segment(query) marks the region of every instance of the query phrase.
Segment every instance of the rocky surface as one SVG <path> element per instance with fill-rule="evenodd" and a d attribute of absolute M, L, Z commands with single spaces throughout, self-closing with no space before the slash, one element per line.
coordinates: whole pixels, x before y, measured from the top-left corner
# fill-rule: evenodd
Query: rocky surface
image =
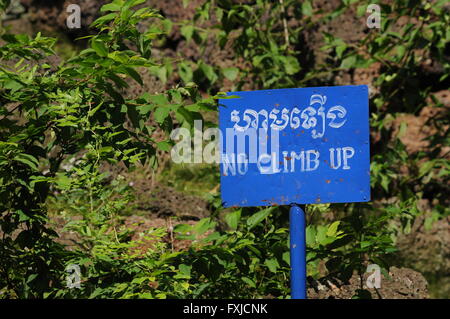
<path fill-rule="evenodd" d="M 350 299 L 359 293 L 359 290 L 364 290 L 371 295 L 371 299 L 421 299 L 428 298 L 427 280 L 418 272 L 410 269 L 404 268 L 391 267 L 389 273 L 389 277 L 382 275 L 380 283 L 380 288 L 368 288 L 366 284 L 368 278 L 371 274 L 365 273 L 362 279 L 357 275 L 353 275 L 348 283 L 342 283 L 338 281 L 331 281 L 319 282 L 315 281 L 310 284 L 314 287 L 308 288 L 307 294 L 309 299 Z"/>
<path fill-rule="evenodd" d="M 425 222 L 425 217 L 421 216 L 415 222 L 409 234 L 400 236 L 397 244 L 399 251 L 399 256 L 403 265 L 419 270 L 423 273 L 432 278 L 434 288 L 439 296 L 448 295 L 449 291 L 450 275 L 450 215 L 431 224 L 431 229 L 427 229 Z"/>

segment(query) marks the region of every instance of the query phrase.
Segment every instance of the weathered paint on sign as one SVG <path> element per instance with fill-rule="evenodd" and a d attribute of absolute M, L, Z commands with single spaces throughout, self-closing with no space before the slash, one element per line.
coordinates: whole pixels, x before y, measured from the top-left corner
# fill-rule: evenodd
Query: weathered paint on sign
<path fill-rule="evenodd" d="M 220 168 L 221 172 L 221 189 L 222 199 L 224 207 L 239 206 L 258 206 L 279 205 L 295 203 L 301 204 L 324 203 L 361 202 L 370 201 L 370 160 L 368 88 L 364 85 L 358 86 L 345 86 L 268 90 L 227 93 L 240 98 L 220 99 L 219 104 L 219 126 L 223 136 L 220 148 L 222 152 Z"/>

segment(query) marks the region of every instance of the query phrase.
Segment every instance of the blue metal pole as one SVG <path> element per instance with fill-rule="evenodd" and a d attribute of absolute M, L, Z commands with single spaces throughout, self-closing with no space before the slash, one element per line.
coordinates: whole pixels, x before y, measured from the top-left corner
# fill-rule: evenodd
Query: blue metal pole
<path fill-rule="evenodd" d="M 305 219 L 304 211 L 298 205 L 293 205 L 290 209 L 290 253 L 291 275 L 291 299 L 306 299 L 306 252 Z"/>

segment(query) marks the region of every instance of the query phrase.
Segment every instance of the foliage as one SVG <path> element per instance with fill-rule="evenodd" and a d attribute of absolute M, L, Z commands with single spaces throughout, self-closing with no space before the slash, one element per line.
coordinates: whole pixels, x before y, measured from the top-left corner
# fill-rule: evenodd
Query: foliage
<path fill-rule="evenodd" d="M 101 8 L 108 13 L 92 24 L 100 30 L 98 34 L 90 37 L 90 47 L 68 61 L 57 65 L 50 64 L 55 39 L 44 37 L 39 33 L 33 38 L 23 35 L 3 34 L 2 39 L 5 43 L 0 49 L 1 66 L 0 71 L 0 181 L 2 241 L 0 251 L 2 262 L 2 287 L 6 286 L 19 297 L 38 297 L 55 282 L 53 266 L 61 264 L 51 239 L 56 233 L 46 227 L 47 219 L 45 202 L 55 185 L 69 187 L 75 177 L 60 172 L 60 165 L 67 156 L 78 154 L 87 167 L 95 170 L 102 161 L 114 163 L 121 161 L 130 166 L 139 161 L 156 165 L 156 148 L 167 148 L 167 142 L 156 142 L 149 136 L 157 128 L 146 123 L 151 115 L 160 129 L 170 133 L 173 123 L 170 115 L 171 111 L 181 125 L 189 126 L 193 118 L 202 118 L 197 109 L 214 109 L 213 98 L 202 100 L 194 86 L 177 87 L 160 94 L 145 94 L 134 99 L 125 98 L 122 90 L 129 86 L 127 80 L 131 79 L 142 85 L 142 80 L 138 72 L 139 68 L 152 66 L 157 63 L 151 56 L 150 46 L 153 40 L 162 35 L 163 31 L 155 21 L 144 33 L 138 30 L 137 23 L 143 19 L 162 20 L 161 16 L 154 10 L 147 8 L 136 10 L 130 9 L 143 1 L 115 1 Z M 80 173 L 75 183 L 83 183 L 84 175 Z M 37 281 L 42 289 L 29 289 Z M 47 257 L 41 252 L 45 247 L 51 255 Z"/>
<path fill-rule="evenodd" d="M 418 115 L 427 104 L 437 109 L 443 109 L 443 105 L 431 94 L 432 103 L 427 99 L 433 90 L 448 89 L 448 77 L 450 65 L 446 52 L 450 38 L 448 23 L 450 18 L 444 6 L 446 1 L 438 1 L 434 4 L 408 1 L 396 1 L 392 4 L 381 4 L 381 9 L 384 15 L 382 19 L 381 32 L 371 32 L 357 43 L 353 45 L 347 45 L 344 41 L 329 34 L 325 37 L 328 44 L 323 48 L 334 51 L 335 66 L 342 69 L 355 68 L 366 68 L 380 64 L 380 76 L 375 79 L 375 91 L 371 100 L 371 127 L 383 137 L 375 147 L 378 153 L 373 157 L 372 172 L 372 185 L 377 195 L 385 196 L 394 189 L 398 189 L 402 200 L 406 201 L 417 193 L 417 198 L 423 198 L 432 189 L 438 190 L 436 195 L 441 202 L 445 200 L 449 173 L 449 162 L 442 155 L 443 147 L 449 143 L 448 116 L 445 112 L 438 112 L 437 116 L 430 119 L 428 124 L 432 123 L 441 130 L 430 136 L 430 153 L 419 152 L 410 157 L 399 139 L 406 129 L 406 123 L 402 123 L 395 143 L 386 143 L 386 139 L 391 135 L 391 123 L 397 116 L 407 113 Z M 431 61 L 440 66 L 442 75 L 422 74 L 425 61 Z M 400 28 L 394 23 L 397 16 L 406 17 L 406 22 Z M 358 12 L 362 15 L 369 2 L 358 3 Z M 408 166 L 410 174 L 397 174 L 404 165 Z"/>
<path fill-rule="evenodd" d="M 231 1 L 206 1 L 197 10 L 193 21 L 184 23 L 181 27 L 181 33 L 188 42 L 194 41 L 198 49 L 204 57 L 206 47 L 212 43 L 218 48 L 232 50 L 235 66 L 223 67 L 207 58 L 192 62 L 184 61 L 178 65 L 178 73 L 184 82 L 195 81 L 207 90 L 219 86 L 225 80 L 231 82 L 236 89 L 240 89 L 248 82 L 254 83 L 255 87 L 266 88 L 294 87 L 298 82 L 301 69 L 298 58 L 301 52 L 298 48 L 300 44 L 300 38 L 296 36 L 303 30 L 309 21 L 308 17 L 311 13 L 311 5 L 308 0 L 300 7 L 297 1 L 290 0 L 282 1 L 271 1 L 259 0 L 249 4 L 241 4 Z M 287 25 L 287 14 L 299 22 L 292 26 Z M 216 22 L 210 28 L 211 21 Z"/>
<path fill-rule="evenodd" d="M 0 10 L 6 10 L 10 4 L 10 0 L 1 0 L 0 3 Z"/>

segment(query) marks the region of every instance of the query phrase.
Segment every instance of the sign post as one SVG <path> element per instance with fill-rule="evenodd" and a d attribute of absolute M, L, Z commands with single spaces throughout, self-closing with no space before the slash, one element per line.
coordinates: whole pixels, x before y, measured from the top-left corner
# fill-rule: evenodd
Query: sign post
<path fill-rule="evenodd" d="M 298 205 L 292 205 L 290 209 L 290 254 L 291 276 L 291 299 L 306 299 L 306 239 L 305 232 L 306 228 L 305 223 L 305 215 L 303 210 Z"/>
<path fill-rule="evenodd" d="M 219 104 L 221 190 L 223 207 L 290 205 L 291 299 L 306 299 L 306 267 L 305 214 L 297 204 L 308 204 L 366 202 L 370 200 L 370 170 L 368 89 L 366 85 L 352 86 L 322 87 L 236 92 L 227 93 L 234 98 L 220 99 Z"/>

